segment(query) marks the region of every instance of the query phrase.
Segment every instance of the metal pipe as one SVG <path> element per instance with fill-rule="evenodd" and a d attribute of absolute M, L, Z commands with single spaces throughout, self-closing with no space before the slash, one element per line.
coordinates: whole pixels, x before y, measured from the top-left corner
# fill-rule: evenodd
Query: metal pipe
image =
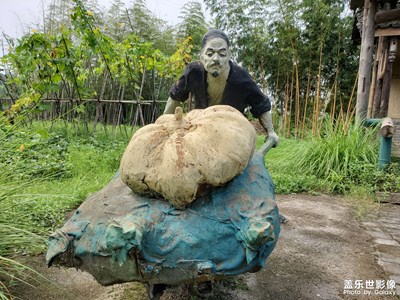
<path fill-rule="evenodd" d="M 394 133 L 394 126 L 393 122 L 391 118 L 385 118 L 383 119 L 368 119 L 364 120 L 363 125 L 367 127 L 371 126 L 375 126 L 381 123 L 380 129 L 381 137 L 379 153 L 378 166 L 378 170 L 384 170 L 391 162 L 391 153 L 392 137 Z"/>
<path fill-rule="evenodd" d="M 384 170 L 391 162 L 391 153 L 392 137 L 384 137 L 382 134 L 381 138 L 379 154 L 378 165 L 378 169 L 380 170 Z"/>

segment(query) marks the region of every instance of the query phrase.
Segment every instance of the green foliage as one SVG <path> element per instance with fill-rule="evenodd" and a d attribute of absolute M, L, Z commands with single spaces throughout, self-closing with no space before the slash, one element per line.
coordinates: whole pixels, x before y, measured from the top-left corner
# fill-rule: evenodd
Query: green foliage
<path fill-rule="evenodd" d="M 105 185 L 115 174 L 119 166 L 120 158 L 126 146 L 128 139 L 124 131 L 105 127 L 107 131 L 88 132 L 84 126 L 79 126 L 60 122 L 56 123 L 35 123 L 30 127 L 3 126 L 0 132 L 0 161 L 1 165 L 0 184 L 0 233 L 1 237 L 0 246 L 0 278 L 13 278 L 21 281 L 26 275 L 38 278 L 38 274 L 11 259 L 14 254 L 34 254 L 45 251 L 47 236 L 65 221 L 65 214 L 79 205 L 88 195 L 97 191 Z M 6 297 L 8 291 L 0 280 L 0 297 Z"/>
<path fill-rule="evenodd" d="M 193 54 L 197 57 L 199 57 L 201 46 L 202 39 L 208 28 L 208 25 L 205 19 L 202 6 L 200 2 L 194 1 L 190 1 L 182 7 L 181 12 L 179 17 L 182 21 L 178 26 L 178 36 L 185 38 L 190 36 L 192 40 L 193 50 Z"/>
<path fill-rule="evenodd" d="M 335 122 L 325 121 L 321 136 L 308 138 L 304 140 L 290 139 L 283 139 L 282 143 L 276 148 L 271 150 L 266 157 L 266 164 L 274 180 L 277 193 L 294 193 L 301 192 L 316 193 L 335 193 L 355 196 L 358 192 L 373 198 L 376 191 L 396 192 L 400 190 L 400 166 L 394 163 L 385 171 L 379 171 L 377 165 L 379 146 L 379 140 L 377 136 L 376 129 L 366 128 L 353 124 L 346 126 L 341 122 Z"/>
<path fill-rule="evenodd" d="M 73 102 L 70 111 L 75 119 L 82 120 L 90 111 L 86 109 L 84 99 L 151 99 L 166 97 L 172 81 L 179 77 L 185 66 L 191 59 L 192 40 L 185 36 L 178 41 L 171 28 L 166 27 L 162 21 L 154 17 L 142 0 L 135 1 L 131 7 L 126 8 L 116 0 L 109 12 L 124 17 L 115 24 L 115 15 L 109 24 L 98 14 L 87 8 L 87 4 L 80 0 L 74 0 L 65 4 L 54 1 L 52 8 L 58 11 L 58 7 L 68 7 L 68 21 L 64 17 L 59 22 L 66 22 L 67 26 L 56 26 L 52 23 L 46 24 L 52 28 L 45 32 L 34 31 L 15 41 L 11 39 L 8 40 L 10 46 L 9 53 L 1 58 L 1 63 L 7 71 L 5 78 L 5 91 L 13 101 L 13 105 L 8 108 L 7 118 L 0 114 L 1 118 L 11 123 L 22 114 L 43 110 L 47 107 L 41 103 L 42 99 L 77 99 L 77 102 Z M 108 24 L 118 30 L 118 34 L 111 34 Z M 109 14 L 106 19 L 111 19 Z"/>
<path fill-rule="evenodd" d="M 66 155 L 68 148 L 68 141 L 61 136 L 54 133 L 50 133 L 44 129 L 33 132 L 21 131 L 12 131 L 0 137 L 3 142 L 0 145 L 0 168 L 8 171 L 10 180 L 32 179 L 38 177 L 69 177 L 71 166 L 66 160 Z"/>
<path fill-rule="evenodd" d="M 310 146 L 305 153 L 300 159 L 300 166 L 311 169 L 317 176 L 328 177 L 333 173 L 342 174 L 346 176 L 350 174 L 353 165 L 358 164 L 358 165 L 367 163 L 376 164 L 377 160 L 378 144 L 378 140 L 376 137 L 376 130 L 372 130 L 356 124 L 351 124 L 346 127 L 346 123 L 340 122 L 332 122 L 328 120 L 324 122 L 320 137 L 311 138 Z"/>
<path fill-rule="evenodd" d="M 266 157 L 266 166 L 271 174 L 275 185 L 275 192 L 279 194 L 299 193 L 303 192 L 310 193 L 326 192 L 328 187 L 326 183 L 318 177 L 313 174 L 306 173 L 301 170 L 298 164 L 297 156 L 304 152 L 308 145 L 307 141 L 292 139 L 281 139 L 281 142 L 279 146 L 270 150 Z"/>

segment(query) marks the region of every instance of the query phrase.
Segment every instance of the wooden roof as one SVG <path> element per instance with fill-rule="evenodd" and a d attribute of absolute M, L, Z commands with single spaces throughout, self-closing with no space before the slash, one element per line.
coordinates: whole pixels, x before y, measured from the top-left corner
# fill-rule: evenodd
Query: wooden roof
<path fill-rule="evenodd" d="M 392 0 L 388 1 L 380 0 L 375 0 L 377 4 L 377 12 L 375 16 L 375 36 L 385 35 L 388 36 L 400 36 L 400 0 Z M 352 39 L 354 43 L 359 44 L 361 41 L 361 35 L 363 19 L 363 12 L 364 0 L 350 0 L 350 6 L 354 11 L 354 22 L 353 26 Z"/>
<path fill-rule="evenodd" d="M 354 10 L 357 8 L 363 7 L 364 5 L 364 0 L 351 0 L 350 3 L 350 7 L 353 11 Z M 375 0 L 378 2 L 376 3 L 383 4 L 387 2 L 392 4 L 390 5 L 397 5 L 395 4 L 400 2 L 400 1 L 396 0 Z"/>

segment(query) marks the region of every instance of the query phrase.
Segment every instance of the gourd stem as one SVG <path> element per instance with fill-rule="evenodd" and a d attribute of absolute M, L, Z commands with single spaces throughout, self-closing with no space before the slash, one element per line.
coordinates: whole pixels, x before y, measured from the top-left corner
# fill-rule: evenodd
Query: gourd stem
<path fill-rule="evenodd" d="M 182 107 L 176 107 L 175 112 L 175 120 L 178 121 L 182 120 L 183 115 L 183 111 Z"/>

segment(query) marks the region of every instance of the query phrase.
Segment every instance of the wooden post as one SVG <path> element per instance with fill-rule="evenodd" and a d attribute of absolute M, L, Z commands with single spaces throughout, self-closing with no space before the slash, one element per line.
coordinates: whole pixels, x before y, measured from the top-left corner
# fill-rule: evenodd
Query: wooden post
<path fill-rule="evenodd" d="M 396 58 L 397 48 L 397 37 L 392 37 L 388 46 L 389 50 L 388 51 L 388 65 L 386 71 L 382 88 L 382 99 L 380 109 L 380 117 L 387 117 L 390 93 L 392 76 L 393 62 L 394 62 Z"/>
<path fill-rule="evenodd" d="M 374 47 L 374 39 L 376 6 L 376 0 L 364 0 L 364 11 L 363 20 L 362 37 L 360 57 L 359 68 L 359 78 L 357 91 L 356 120 L 359 122 L 363 121 L 367 116 L 369 93 L 371 80 L 372 62 Z"/>
<path fill-rule="evenodd" d="M 380 109 L 382 98 L 382 88 L 384 79 L 386 72 L 387 64 L 388 42 L 387 37 L 383 36 L 379 36 L 378 47 L 376 53 L 377 68 L 376 73 L 377 73 L 375 86 L 376 86 L 373 97 L 374 97 L 373 104 L 373 109 L 372 118 L 378 118 L 380 115 Z"/>
<path fill-rule="evenodd" d="M 373 64 L 372 74 L 371 85 L 369 93 L 368 107 L 367 118 L 372 118 L 374 110 L 373 111 L 374 103 L 374 97 L 376 89 L 377 74 L 377 70 L 379 65 L 378 55 L 379 51 L 379 46 L 381 43 L 381 37 L 379 37 L 378 48 L 376 52 Z"/>

